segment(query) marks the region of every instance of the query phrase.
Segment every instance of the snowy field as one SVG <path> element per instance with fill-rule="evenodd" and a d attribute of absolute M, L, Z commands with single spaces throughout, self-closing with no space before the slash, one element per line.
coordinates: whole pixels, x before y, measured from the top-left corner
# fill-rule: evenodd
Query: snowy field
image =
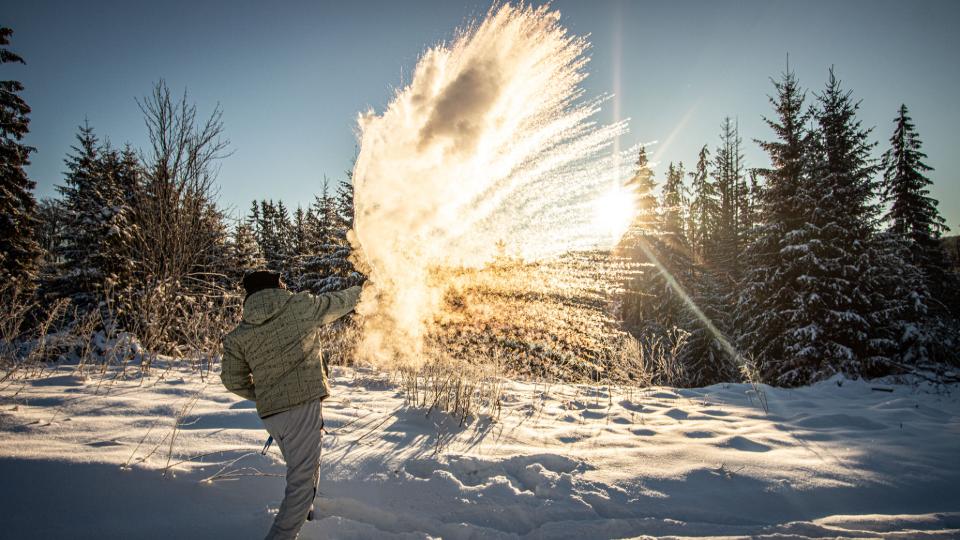
<path fill-rule="evenodd" d="M 691 390 L 666 388 L 633 389 L 507 382 L 500 420 L 481 417 L 462 427 L 442 413 L 407 408 L 396 385 L 369 372 L 334 369 L 334 396 L 323 404 L 326 422 L 318 520 L 305 525 L 301 538 L 570 538 L 583 539 L 704 536 L 796 538 L 960 538 L 960 388 L 831 380 L 802 390 L 759 388 L 770 408 L 766 413 L 750 385 L 731 384 Z M 282 498 L 283 468 L 277 446 L 260 455 L 266 436 L 252 404 L 223 391 L 216 374 L 204 381 L 196 371 L 156 371 L 148 378 L 78 377 L 66 370 L 44 378 L 18 382 L 0 393 L 0 538 L 261 538 Z"/>

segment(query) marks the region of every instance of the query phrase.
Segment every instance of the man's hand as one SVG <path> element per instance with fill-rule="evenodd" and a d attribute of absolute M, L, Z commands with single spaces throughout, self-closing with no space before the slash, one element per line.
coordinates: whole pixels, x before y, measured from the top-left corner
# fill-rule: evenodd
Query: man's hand
<path fill-rule="evenodd" d="M 356 271 L 364 275 L 369 276 L 372 270 L 372 269 L 353 228 L 346 234 L 352 250 L 348 260 L 353 266 Z"/>

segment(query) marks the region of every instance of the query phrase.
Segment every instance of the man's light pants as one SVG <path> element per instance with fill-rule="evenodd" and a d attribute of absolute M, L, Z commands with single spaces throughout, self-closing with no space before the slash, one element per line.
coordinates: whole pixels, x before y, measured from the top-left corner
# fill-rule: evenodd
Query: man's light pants
<path fill-rule="evenodd" d="M 317 487 L 321 449 L 322 408 L 320 400 L 316 400 L 276 414 L 263 418 L 266 429 L 278 444 L 287 466 L 285 496 L 266 539 L 271 540 L 296 538 L 308 515 L 311 510 Z"/>

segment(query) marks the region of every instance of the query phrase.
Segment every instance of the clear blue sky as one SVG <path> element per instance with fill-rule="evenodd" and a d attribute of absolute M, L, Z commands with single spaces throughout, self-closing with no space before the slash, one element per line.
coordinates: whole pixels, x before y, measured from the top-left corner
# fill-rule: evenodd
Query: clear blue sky
<path fill-rule="evenodd" d="M 23 95 L 33 110 L 29 144 L 38 148 L 29 171 L 41 196 L 50 196 L 62 179 L 63 161 L 79 125 L 87 117 L 100 135 L 117 144 L 144 145 L 145 129 L 134 97 L 146 95 L 155 81 L 163 77 L 176 93 L 186 89 L 203 114 L 220 102 L 234 154 L 222 164 L 220 199 L 223 206 L 245 212 L 252 198 L 280 198 L 292 207 L 310 202 L 325 175 L 340 179 L 355 153 L 355 114 L 371 106 L 380 112 L 426 46 L 451 37 L 454 28 L 486 12 L 489 2 L 459 0 L 357 2 L 256 2 L 6 1 L 0 24 L 14 28 L 13 50 L 25 57 L 28 66 L 4 66 L 2 78 L 17 78 L 27 86 Z M 702 143 L 715 147 L 722 116 L 738 117 L 749 166 L 763 166 L 767 161 L 752 139 L 771 137 L 761 118 L 769 113 L 770 78 L 782 72 L 787 54 L 804 87 L 820 92 L 830 66 L 862 102 L 861 118 L 866 126 L 875 126 L 878 156 L 886 146 L 900 102 L 909 105 L 935 172 L 933 194 L 954 233 L 960 229 L 960 135 L 960 109 L 956 96 L 960 83 L 960 1 L 943 1 L 661 1 L 556 1 L 551 4 L 562 12 L 564 24 L 577 34 L 590 34 L 593 45 L 587 88 L 592 95 L 617 92 L 620 116 L 630 118 L 630 133 L 622 143 L 660 141 L 653 149 L 661 174 L 669 161 L 683 161 L 690 168 Z M 603 112 L 608 121 L 615 114 L 612 101 Z"/>

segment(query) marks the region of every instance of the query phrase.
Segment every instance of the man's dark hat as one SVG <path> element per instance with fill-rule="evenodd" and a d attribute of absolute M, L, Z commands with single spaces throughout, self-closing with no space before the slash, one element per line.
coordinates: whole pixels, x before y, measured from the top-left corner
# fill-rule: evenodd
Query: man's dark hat
<path fill-rule="evenodd" d="M 243 286 L 248 297 L 258 291 L 273 288 L 280 288 L 280 280 L 281 274 L 267 270 L 258 270 L 245 275 L 243 279 Z"/>

